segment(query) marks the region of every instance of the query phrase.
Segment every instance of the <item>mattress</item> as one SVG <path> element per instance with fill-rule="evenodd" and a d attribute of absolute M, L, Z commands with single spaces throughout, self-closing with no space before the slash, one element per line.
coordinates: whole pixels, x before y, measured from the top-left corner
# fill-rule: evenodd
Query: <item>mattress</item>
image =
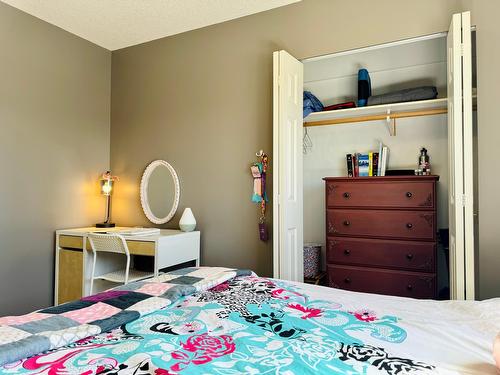
<path fill-rule="evenodd" d="M 225 277 L 211 276 L 209 286 L 174 298 L 170 295 L 171 302 L 127 322 L 116 328 L 101 332 L 26 358 L 0 366 L 2 374 L 207 374 L 497 374 L 491 353 L 492 342 L 500 329 L 500 298 L 481 301 L 444 301 L 422 300 L 360 293 L 260 277 L 252 273 L 224 271 Z M 157 289 L 162 281 L 172 283 L 172 277 L 160 280 L 129 284 L 119 290 L 143 291 Z M 192 274 L 201 269 L 183 271 Z"/>

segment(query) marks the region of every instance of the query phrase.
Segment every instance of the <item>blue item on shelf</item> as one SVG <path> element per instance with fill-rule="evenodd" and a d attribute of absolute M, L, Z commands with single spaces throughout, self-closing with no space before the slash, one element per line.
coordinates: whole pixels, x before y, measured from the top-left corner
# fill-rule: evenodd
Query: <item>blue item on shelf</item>
<path fill-rule="evenodd" d="M 323 106 L 320 100 L 310 92 L 308 91 L 304 91 L 303 94 L 303 118 L 307 117 L 310 113 L 314 112 L 318 112 L 323 110 Z"/>
<path fill-rule="evenodd" d="M 366 69 L 359 69 L 358 74 L 358 104 L 357 102 L 358 107 L 367 106 L 368 99 L 371 95 L 371 82 L 369 74 Z"/>

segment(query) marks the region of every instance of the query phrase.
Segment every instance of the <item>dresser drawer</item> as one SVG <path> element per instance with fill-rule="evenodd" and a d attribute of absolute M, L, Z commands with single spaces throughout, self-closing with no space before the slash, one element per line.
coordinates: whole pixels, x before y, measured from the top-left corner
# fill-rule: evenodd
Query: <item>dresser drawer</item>
<path fill-rule="evenodd" d="M 402 241 L 394 240 L 358 239 L 339 237 L 329 237 L 327 240 L 327 263 L 332 263 L 359 266 L 366 266 L 405 269 L 423 272 L 435 272 L 435 264 L 436 244 L 432 242 Z"/>
<path fill-rule="evenodd" d="M 327 209 L 327 221 L 326 225 L 327 235 L 331 236 L 372 237 L 403 239 L 434 240 L 436 231 L 435 212 L 419 211 L 366 210 Z"/>
<path fill-rule="evenodd" d="M 328 276 L 329 286 L 346 290 L 370 293 L 393 295 L 397 296 L 417 298 L 435 298 L 436 290 L 436 279 L 434 274 L 428 274 L 409 272 L 352 267 L 342 266 L 332 266 L 328 265 Z"/>
<path fill-rule="evenodd" d="M 434 209 L 435 205 L 435 185 L 433 181 L 411 182 L 384 181 L 374 182 L 368 182 L 358 181 L 348 182 L 326 181 L 326 201 L 327 207 L 355 207 L 378 208 L 409 208 Z"/>
<path fill-rule="evenodd" d="M 69 249 L 78 249 L 82 250 L 83 246 L 83 238 L 82 236 L 78 236 L 60 235 L 59 238 L 59 247 Z M 90 245 L 89 248 L 90 250 Z"/>

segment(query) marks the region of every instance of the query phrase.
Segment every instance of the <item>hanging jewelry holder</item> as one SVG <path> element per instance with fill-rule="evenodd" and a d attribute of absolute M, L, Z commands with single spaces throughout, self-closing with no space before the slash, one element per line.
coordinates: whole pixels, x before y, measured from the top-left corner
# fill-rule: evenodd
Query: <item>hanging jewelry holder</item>
<path fill-rule="evenodd" d="M 259 226 L 259 238 L 264 242 L 268 240 L 269 236 L 267 227 L 265 221 L 266 206 L 268 201 L 266 190 L 266 178 L 268 166 L 268 156 L 261 150 L 255 154 L 258 158 L 260 160 L 251 166 L 251 170 L 254 182 L 253 185 L 253 190 L 252 201 L 259 204 L 260 214 L 258 228 Z"/>

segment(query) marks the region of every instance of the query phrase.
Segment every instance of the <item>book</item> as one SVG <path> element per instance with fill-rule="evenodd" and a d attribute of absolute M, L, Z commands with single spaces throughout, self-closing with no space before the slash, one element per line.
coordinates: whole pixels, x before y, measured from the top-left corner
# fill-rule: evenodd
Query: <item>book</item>
<path fill-rule="evenodd" d="M 381 176 L 385 176 L 386 170 L 388 163 L 389 150 L 387 146 L 383 146 L 382 151 L 381 167 Z"/>
<path fill-rule="evenodd" d="M 347 176 L 349 177 L 353 177 L 354 175 L 353 161 L 352 154 L 348 154 L 346 155 L 347 169 Z"/>
<path fill-rule="evenodd" d="M 375 152 L 377 153 L 373 153 L 373 176 L 379 176 L 379 153 Z"/>
<path fill-rule="evenodd" d="M 346 155 L 348 174 L 349 177 L 362 177 L 381 176 L 385 176 L 385 173 L 388 166 L 388 160 L 389 150 L 387 146 L 384 146 L 382 142 L 379 142 L 379 152 L 354 153 Z M 350 165 L 352 162 L 352 176 L 350 172 Z"/>
<path fill-rule="evenodd" d="M 369 175 L 369 154 L 358 154 L 357 159 L 358 166 L 359 170 L 359 177 L 368 177 Z"/>
<path fill-rule="evenodd" d="M 343 103 L 341 103 L 324 107 L 323 106 L 323 111 L 327 111 L 343 109 L 351 108 L 355 108 L 356 106 L 355 102 L 351 101 Z"/>
<path fill-rule="evenodd" d="M 381 176 L 381 163 L 380 163 L 382 156 L 383 143 L 380 140 L 379 142 L 378 159 L 379 162 L 377 168 L 377 176 Z"/>

